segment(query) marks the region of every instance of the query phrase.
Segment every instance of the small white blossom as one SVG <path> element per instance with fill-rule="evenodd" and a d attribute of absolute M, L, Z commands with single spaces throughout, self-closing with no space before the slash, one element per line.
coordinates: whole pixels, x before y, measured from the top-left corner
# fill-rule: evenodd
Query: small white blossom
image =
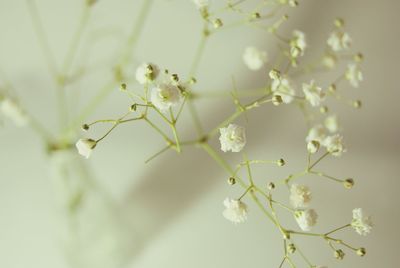
<path fill-rule="evenodd" d="M 322 101 L 324 100 L 325 96 L 325 94 L 320 87 L 316 86 L 314 80 L 311 80 L 311 81 L 309 84 L 303 83 L 303 91 L 305 95 L 306 100 L 310 103 L 310 105 L 314 107 L 319 106 Z"/>
<path fill-rule="evenodd" d="M 292 32 L 293 37 L 290 42 L 291 50 L 290 50 L 293 57 L 303 56 L 304 54 L 305 48 L 306 50 L 307 45 L 304 33 L 298 30 L 296 30 Z"/>
<path fill-rule="evenodd" d="M 155 80 L 158 76 L 160 72 L 159 68 L 157 65 L 149 63 L 142 63 L 136 70 L 136 74 L 135 76 L 137 81 L 141 84 L 146 84 L 147 82 L 151 82 Z"/>
<path fill-rule="evenodd" d="M 316 125 L 310 129 L 306 138 L 306 142 L 315 141 L 319 141 L 317 142 L 322 143 L 326 136 L 327 135 L 326 130 L 322 125 Z"/>
<path fill-rule="evenodd" d="M 343 144 L 343 138 L 341 135 L 337 134 L 335 135 L 326 137 L 323 142 L 323 144 L 326 148 L 328 152 L 332 154 L 334 156 L 341 156 L 342 153 L 346 151 L 346 150 Z"/>
<path fill-rule="evenodd" d="M 280 78 L 282 79 L 275 79 L 273 80 L 271 85 L 271 89 L 273 92 L 274 96 L 277 95 L 281 96 L 283 103 L 284 103 L 288 104 L 292 102 L 294 98 L 295 92 L 291 83 L 289 79 L 284 77 Z"/>
<path fill-rule="evenodd" d="M 314 154 L 318 151 L 320 147 L 320 143 L 319 142 L 315 140 L 312 140 L 307 143 L 307 149 L 310 154 Z"/>
<path fill-rule="evenodd" d="M 79 139 L 76 144 L 76 147 L 79 153 L 80 154 L 86 158 L 89 158 L 94 148 L 96 147 L 97 143 L 95 140 L 89 139 Z"/>
<path fill-rule="evenodd" d="M 250 46 L 245 49 L 243 56 L 243 60 L 247 67 L 251 70 L 256 71 L 262 68 L 265 63 L 266 63 L 267 59 L 267 53 L 258 49 L 255 47 Z"/>
<path fill-rule="evenodd" d="M 292 184 L 291 188 L 290 189 L 290 201 L 293 207 L 297 209 L 298 208 L 304 208 L 308 206 L 311 200 L 311 192 L 308 187 L 304 185 Z"/>
<path fill-rule="evenodd" d="M 336 52 L 337 52 L 349 49 L 351 45 L 352 41 L 350 36 L 347 33 L 339 31 L 333 31 L 327 41 L 327 43 L 332 50 Z"/>
<path fill-rule="evenodd" d="M 318 216 L 314 209 L 309 209 L 305 210 L 297 210 L 295 213 L 295 217 L 298 224 L 300 228 L 304 231 L 310 231 L 312 227 L 316 225 Z"/>
<path fill-rule="evenodd" d="M 168 111 L 168 109 L 176 105 L 180 102 L 181 98 L 181 93 L 178 87 L 174 85 L 165 83 L 165 84 L 158 85 L 153 88 L 152 87 L 151 96 L 151 101 L 153 105 L 161 111 L 164 112 Z"/>
<path fill-rule="evenodd" d="M 224 152 L 230 151 L 235 152 L 240 152 L 244 147 L 246 143 L 245 128 L 234 124 L 229 124 L 228 126 L 224 128 L 220 128 L 220 138 L 219 138 L 221 145 L 221 150 Z"/>
<path fill-rule="evenodd" d="M 353 87 L 357 88 L 359 87 L 359 83 L 363 80 L 363 75 L 357 64 L 353 64 L 355 63 L 348 65 L 345 75 L 346 78 L 350 83 Z"/>
<path fill-rule="evenodd" d="M 357 233 L 364 236 L 370 233 L 372 229 L 373 225 L 372 221 L 370 216 L 365 216 L 363 211 L 361 208 L 357 208 L 353 210 L 353 218 L 351 224 L 351 225 Z"/>
<path fill-rule="evenodd" d="M 339 125 L 338 120 L 336 115 L 332 115 L 325 118 L 327 119 L 324 120 L 324 124 L 326 128 L 330 133 L 334 133 L 338 131 L 339 129 Z"/>
<path fill-rule="evenodd" d="M 203 9 L 208 7 L 209 5 L 209 0 L 192 0 L 194 4 L 195 4 L 198 9 Z"/>
<path fill-rule="evenodd" d="M 4 99 L 0 101 L 0 109 L 3 115 L 13 121 L 13 122 L 16 126 L 21 127 L 25 126 L 29 122 L 29 118 L 19 105 L 13 100 L 9 98 L 4 98 Z"/>
<path fill-rule="evenodd" d="M 234 223 L 243 223 L 247 218 L 247 213 L 248 213 L 246 204 L 239 200 L 234 199 L 226 198 L 223 203 L 226 208 L 223 212 L 223 216 L 228 220 Z"/>

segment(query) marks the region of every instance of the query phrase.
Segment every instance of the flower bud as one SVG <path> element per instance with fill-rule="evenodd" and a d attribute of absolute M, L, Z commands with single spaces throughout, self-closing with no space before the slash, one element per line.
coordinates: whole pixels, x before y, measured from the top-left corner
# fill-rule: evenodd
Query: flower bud
<path fill-rule="evenodd" d="M 276 186 L 275 185 L 273 182 L 268 183 L 268 186 L 267 186 L 269 190 L 274 190 Z"/>
<path fill-rule="evenodd" d="M 327 106 L 322 106 L 321 108 L 320 106 L 320 111 L 322 114 L 326 114 L 328 111 L 329 110 Z"/>
<path fill-rule="evenodd" d="M 354 181 L 352 178 L 347 178 L 343 183 L 344 187 L 347 189 L 351 189 L 354 185 L 355 182 Z"/>
<path fill-rule="evenodd" d="M 89 130 L 89 125 L 88 124 L 84 124 L 81 126 L 82 130 L 87 131 Z"/>
<path fill-rule="evenodd" d="M 297 7 L 299 5 L 298 1 L 294 0 L 289 0 L 289 6 L 293 7 Z"/>
<path fill-rule="evenodd" d="M 125 91 L 127 89 L 127 85 L 124 83 L 123 82 L 120 86 L 120 90 L 123 91 Z"/>
<path fill-rule="evenodd" d="M 339 260 L 343 260 L 343 259 L 345 255 L 345 254 L 340 248 L 338 251 L 337 249 L 334 253 L 335 258 Z"/>
<path fill-rule="evenodd" d="M 260 13 L 256 12 L 255 11 L 252 15 L 253 20 L 254 19 L 258 19 L 262 17 L 261 16 Z"/>
<path fill-rule="evenodd" d="M 236 183 L 236 179 L 233 177 L 229 177 L 227 181 L 229 185 L 234 185 Z"/>
<path fill-rule="evenodd" d="M 218 18 L 214 20 L 213 24 L 214 28 L 217 28 L 215 29 L 222 27 L 223 25 L 223 21 L 222 23 L 221 19 Z"/>
<path fill-rule="evenodd" d="M 364 248 L 359 248 L 359 250 L 358 248 L 356 252 L 357 254 L 357 255 L 362 257 L 365 256 L 366 252 L 366 249 Z"/>
<path fill-rule="evenodd" d="M 357 62 L 362 62 L 364 58 L 363 54 L 361 53 L 357 53 L 354 57 L 354 61 Z"/>
<path fill-rule="evenodd" d="M 359 100 L 357 100 L 353 102 L 353 106 L 354 108 L 358 109 L 362 107 L 362 102 Z"/>
<path fill-rule="evenodd" d="M 310 154 L 314 154 L 318 151 L 320 147 L 320 143 L 319 142 L 315 140 L 311 140 L 307 145 L 307 149 Z"/>
<path fill-rule="evenodd" d="M 329 92 L 334 93 L 336 92 L 336 85 L 335 84 L 331 84 L 328 89 Z"/>
<path fill-rule="evenodd" d="M 296 249 L 296 246 L 292 243 L 287 246 L 287 251 L 292 254 L 295 253 Z"/>
<path fill-rule="evenodd" d="M 269 73 L 269 77 L 274 80 L 280 80 L 281 76 L 280 71 L 275 69 L 272 69 Z"/>
<path fill-rule="evenodd" d="M 336 18 L 338 19 L 335 19 L 334 24 L 336 27 L 340 28 L 344 26 L 344 20 L 340 18 Z"/>
<path fill-rule="evenodd" d="M 284 166 L 285 164 L 284 158 L 283 160 L 282 158 L 278 160 L 277 163 L 278 166 Z"/>
<path fill-rule="evenodd" d="M 137 109 L 137 104 L 135 103 L 130 106 L 130 111 L 136 111 Z"/>
<path fill-rule="evenodd" d="M 302 53 L 302 52 L 301 48 L 300 48 L 296 46 L 292 46 L 290 50 L 290 55 L 294 58 L 295 58 L 299 57 Z"/>
<path fill-rule="evenodd" d="M 283 103 L 283 100 L 281 96 L 279 95 L 274 95 L 272 99 L 272 101 L 273 105 L 277 106 Z"/>

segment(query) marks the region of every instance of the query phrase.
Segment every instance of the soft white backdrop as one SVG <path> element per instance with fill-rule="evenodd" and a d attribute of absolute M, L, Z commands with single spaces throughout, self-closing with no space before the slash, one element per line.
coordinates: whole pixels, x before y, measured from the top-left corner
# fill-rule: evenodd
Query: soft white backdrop
<path fill-rule="evenodd" d="M 250 207 L 249 221 L 244 225 L 234 226 L 221 217 L 222 201 L 226 196 L 238 193 L 225 183 L 226 177 L 222 170 L 201 151 L 187 149 L 181 156 L 168 152 L 147 165 L 143 164 L 143 160 L 161 147 L 164 143 L 143 124 L 122 126 L 99 148 L 88 162 L 100 183 L 119 204 L 118 210 L 134 223 L 126 230 L 126 236 L 135 236 L 135 244 L 128 252 L 131 257 L 128 267 L 277 267 L 281 257 L 281 240 L 272 226 L 255 207 Z M 305 250 L 313 260 L 335 267 L 397 267 L 399 211 L 397 199 L 399 169 L 400 133 L 398 73 L 400 38 L 398 29 L 400 4 L 397 0 L 374 1 L 370 0 L 334 1 L 304 0 L 295 12 L 290 11 L 291 20 L 284 29 L 299 28 L 307 33 L 311 51 L 323 43 L 336 15 L 345 18 L 347 28 L 354 40 L 355 47 L 364 53 L 366 58 L 363 68 L 365 80 L 360 89 L 348 89 L 348 94 L 362 99 L 364 106 L 360 111 L 341 105 L 337 105 L 349 150 L 343 158 L 330 160 L 323 164 L 324 169 L 338 176 L 353 176 L 356 180 L 356 187 L 351 191 L 344 191 L 340 186 L 316 179 L 312 187 L 315 192 L 314 207 L 320 211 L 320 226 L 336 226 L 348 221 L 352 207 L 364 207 L 373 215 L 376 226 L 370 236 L 362 239 L 351 232 L 343 234 L 357 245 L 366 247 L 369 253 L 363 259 L 349 254 L 342 263 L 334 260 L 329 249 L 322 241 L 311 240 Z M 14 128 L 8 121 L 0 128 L 0 267 L 14 268 L 29 267 L 67 268 L 59 238 L 61 226 L 57 195 L 48 174 L 49 163 L 40 140 L 30 130 Z M 56 128 L 54 92 L 24 1 L 0 0 L 0 67 L 13 83 L 27 108 L 51 128 Z M 167 1 L 156 0 L 137 48 L 137 62 L 148 60 L 186 75 L 198 41 L 201 24 L 190 1 L 176 0 Z M 268 107 L 250 113 L 250 122 L 239 121 L 249 129 L 247 153 L 253 158 L 285 158 L 288 162 L 287 170 L 270 167 L 256 169 L 255 175 L 261 181 L 282 176 L 302 167 L 305 159 L 303 139 L 306 131 L 301 115 L 296 108 Z M 211 38 L 199 68 L 198 87 L 213 90 L 231 88 L 230 76 L 234 74 L 240 88 L 253 87 L 262 84 L 262 73 L 251 73 L 241 63 L 241 53 L 246 45 L 252 44 L 264 47 L 273 55 L 274 51 L 273 39 L 260 31 L 241 28 L 224 32 Z M 94 57 L 92 64 L 100 69 L 73 90 L 83 91 L 80 101 L 69 103 L 73 112 L 82 106 L 104 81 L 103 75 L 110 72 L 106 62 L 119 46 L 121 37 L 126 36 L 142 1 L 100 1 L 91 19 L 89 34 L 105 28 L 110 32 L 92 51 Z M 38 5 L 55 55 L 60 62 L 76 25 L 81 1 L 37 0 Z M 206 126 L 213 127 L 234 109 L 228 101 L 210 100 L 201 102 L 199 107 Z M 90 119 L 95 119 L 119 115 L 125 111 L 128 101 L 116 90 Z M 188 120 L 181 126 L 183 133 L 190 133 L 192 126 Z"/>

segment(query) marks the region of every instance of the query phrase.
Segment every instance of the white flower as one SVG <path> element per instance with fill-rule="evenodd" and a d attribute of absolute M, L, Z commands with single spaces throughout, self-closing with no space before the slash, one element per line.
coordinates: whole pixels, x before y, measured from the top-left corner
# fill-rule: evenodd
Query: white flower
<path fill-rule="evenodd" d="M 349 49 L 351 45 L 352 42 L 351 38 L 347 33 L 339 31 L 333 31 L 327 41 L 327 43 L 333 51 L 337 52 Z"/>
<path fill-rule="evenodd" d="M 19 127 L 26 126 L 29 121 L 29 119 L 25 112 L 22 109 L 16 102 L 11 99 L 7 98 L 4 99 L 0 101 L 0 109 L 4 116 L 8 117 L 11 121 L 12 120 L 15 125 Z"/>
<path fill-rule="evenodd" d="M 314 209 L 309 209 L 305 210 L 297 210 L 295 213 L 295 217 L 298 224 L 300 228 L 304 231 L 310 231 L 312 227 L 316 225 L 318 216 Z"/>
<path fill-rule="evenodd" d="M 176 105 L 180 102 L 181 98 L 181 93 L 178 87 L 174 85 L 170 84 L 163 84 L 153 87 L 151 93 L 151 101 L 154 106 L 160 110 L 160 111 L 165 112 L 171 107 L 175 106 Z"/>
<path fill-rule="evenodd" d="M 136 76 L 135 74 L 136 79 L 140 84 L 144 84 L 148 82 L 154 81 L 158 76 L 160 71 L 157 65 L 149 63 L 143 63 L 137 68 L 136 72 Z"/>
<path fill-rule="evenodd" d="M 325 94 L 320 87 L 316 86 L 314 80 L 311 80 L 311 82 L 309 84 L 303 83 L 303 91 L 305 95 L 306 100 L 314 107 L 319 106 L 322 101 L 324 100 Z"/>
<path fill-rule="evenodd" d="M 306 142 L 314 141 L 318 141 L 320 144 L 325 139 L 327 132 L 326 134 L 326 129 L 321 125 L 316 125 L 310 129 L 306 138 Z"/>
<path fill-rule="evenodd" d="M 302 56 L 304 55 L 304 52 L 307 46 L 306 42 L 305 35 L 303 32 L 296 30 L 292 32 L 293 37 L 290 42 L 291 50 L 291 54 L 293 57 Z"/>
<path fill-rule="evenodd" d="M 239 200 L 234 199 L 226 198 L 223 203 L 226 208 L 223 212 L 223 216 L 228 220 L 234 223 L 243 223 L 247 218 L 247 213 L 248 213 L 246 204 Z"/>
<path fill-rule="evenodd" d="M 195 4 L 198 9 L 203 9 L 208 7 L 209 5 L 209 0 L 192 0 L 194 4 Z"/>
<path fill-rule="evenodd" d="M 332 115 L 325 118 L 327 119 L 324 120 L 324 124 L 326 128 L 329 132 L 334 133 L 338 131 L 339 129 L 339 125 L 338 120 L 336 115 Z"/>
<path fill-rule="evenodd" d="M 290 201 L 291 203 L 294 208 L 306 208 L 311 200 L 311 192 L 308 187 L 304 185 L 292 184 L 290 191 Z"/>
<path fill-rule="evenodd" d="M 359 234 L 364 236 L 370 233 L 373 226 L 373 224 L 370 217 L 369 216 L 365 216 L 363 211 L 361 208 L 357 208 L 353 210 L 353 219 L 351 223 L 351 225 L 355 231 Z"/>
<path fill-rule="evenodd" d="M 86 158 L 89 158 L 94 148 L 96 147 L 97 143 L 95 140 L 89 139 L 79 139 L 76 144 L 76 147 L 79 153 L 80 154 Z"/>
<path fill-rule="evenodd" d="M 342 153 L 346 151 L 346 150 L 342 142 L 343 138 L 341 135 L 337 134 L 335 135 L 326 137 L 323 142 L 323 146 L 325 146 L 328 152 L 332 154 L 334 156 L 341 156 Z"/>
<path fill-rule="evenodd" d="M 265 63 L 267 60 L 267 53 L 258 49 L 255 47 L 250 46 L 245 49 L 243 56 L 243 60 L 247 67 L 251 70 L 256 71 L 262 68 Z"/>
<path fill-rule="evenodd" d="M 229 124 L 228 126 L 224 128 L 220 128 L 220 138 L 219 138 L 221 145 L 221 150 L 224 152 L 230 151 L 235 152 L 240 152 L 244 147 L 246 143 L 245 128 L 234 124 Z"/>
<path fill-rule="evenodd" d="M 274 96 L 278 95 L 282 97 L 283 104 L 284 103 L 288 104 L 292 102 L 294 98 L 295 92 L 292 85 L 291 84 L 290 80 L 284 77 L 280 79 L 275 79 L 273 80 L 271 85 L 271 89 L 273 92 Z"/>
<path fill-rule="evenodd" d="M 353 64 L 349 64 L 346 71 L 345 76 L 346 78 L 350 83 L 353 87 L 357 88 L 359 87 L 359 83 L 363 80 L 363 75 L 361 71 L 358 66 L 359 65 Z"/>

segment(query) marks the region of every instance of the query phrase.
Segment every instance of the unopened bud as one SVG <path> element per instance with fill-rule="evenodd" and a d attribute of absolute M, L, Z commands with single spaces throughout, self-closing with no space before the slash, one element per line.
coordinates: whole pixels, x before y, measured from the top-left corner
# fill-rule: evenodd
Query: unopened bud
<path fill-rule="evenodd" d="M 359 250 L 358 248 L 356 252 L 357 254 L 357 255 L 362 257 L 365 256 L 366 252 L 366 249 L 364 248 L 359 248 Z"/>
<path fill-rule="evenodd" d="M 358 109 L 362 107 L 362 102 L 359 100 L 357 100 L 353 102 L 353 107 Z"/>
<path fill-rule="evenodd" d="M 278 166 L 284 166 L 285 164 L 284 158 L 283 160 L 282 158 L 278 160 L 277 163 Z"/>
<path fill-rule="evenodd" d="M 229 177 L 227 181 L 229 185 L 234 185 L 236 183 L 236 179 L 233 177 Z"/>
<path fill-rule="evenodd" d="M 344 26 L 344 20 L 340 18 L 336 18 L 338 19 L 335 19 L 334 24 L 336 27 L 340 28 Z"/>
<path fill-rule="evenodd" d="M 269 190 L 274 190 L 276 186 L 275 185 L 273 182 L 268 183 L 268 186 L 267 186 Z"/>
<path fill-rule="evenodd" d="M 274 95 L 272 99 L 272 103 L 276 106 L 277 106 L 283 103 L 283 100 L 281 96 L 279 95 Z"/>
<path fill-rule="evenodd" d="M 343 183 L 343 184 L 346 189 L 351 189 L 354 185 L 355 183 L 353 179 L 351 178 L 347 178 Z"/>
<path fill-rule="evenodd" d="M 214 20 L 213 24 L 214 28 L 217 28 L 215 29 L 222 27 L 223 25 L 223 21 L 222 23 L 221 19 L 218 18 Z"/>
<path fill-rule="evenodd" d="M 338 251 L 337 249 L 334 253 L 334 257 L 339 260 L 343 260 L 343 259 L 345 255 L 345 254 L 340 248 Z"/>
<path fill-rule="evenodd" d="M 287 246 L 287 251 L 292 254 L 295 253 L 296 249 L 296 246 L 292 243 Z"/>
<path fill-rule="evenodd" d="M 274 80 L 280 80 L 281 76 L 280 71 L 275 69 L 272 69 L 269 73 L 269 77 Z"/>
<path fill-rule="evenodd" d="M 84 124 L 81 126 L 82 130 L 87 131 L 89 130 L 89 125 L 88 124 Z"/>
<path fill-rule="evenodd" d="M 123 91 L 125 91 L 127 89 L 127 85 L 124 83 L 123 82 L 120 86 L 120 90 Z"/>

